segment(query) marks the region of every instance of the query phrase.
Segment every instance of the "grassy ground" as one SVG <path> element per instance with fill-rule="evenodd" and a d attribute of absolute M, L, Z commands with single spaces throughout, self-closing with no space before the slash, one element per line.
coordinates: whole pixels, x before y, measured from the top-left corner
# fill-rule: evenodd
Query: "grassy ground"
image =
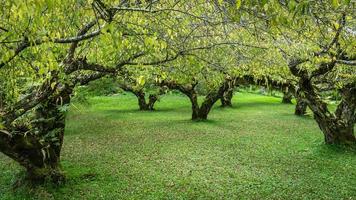
<path fill-rule="evenodd" d="M 91 99 L 91 107 L 84 110 L 82 106 L 72 107 L 69 114 L 62 160 L 63 168 L 68 176 L 68 182 L 64 187 L 58 188 L 44 187 L 35 189 L 29 194 L 25 188 L 12 193 L 11 185 L 15 180 L 20 169 L 16 163 L 0 155 L 0 199 L 173 199 L 356 199 L 356 152 L 324 146 L 322 134 L 311 117 L 297 117 L 293 115 L 294 105 L 282 105 L 279 98 L 262 96 L 240 92 L 234 98 L 234 107 L 230 109 L 214 108 L 209 116 L 210 120 L 206 122 L 190 122 L 190 105 L 188 99 L 182 96 L 172 95 L 166 96 L 158 103 L 156 112 L 143 112 L 137 111 L 136 99 L 130 95 L 115 97 L 99 97 Z"/>

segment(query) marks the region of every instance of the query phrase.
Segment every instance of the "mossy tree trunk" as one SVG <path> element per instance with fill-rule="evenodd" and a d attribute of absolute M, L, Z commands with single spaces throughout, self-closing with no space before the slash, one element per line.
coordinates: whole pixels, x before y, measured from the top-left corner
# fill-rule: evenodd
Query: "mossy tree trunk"
<path fill-rule="evenodd" d="M 71 83 L 64 84 L 59 82 L 55 72 L 52 77 L 19 101 L 3 115 L 3 122 L 4 128 L 0 130 L 0 151 L 17 162 L 26 169 L 26 174 L 25 181 L 34 184 L 40 184 L 47 182 L 58 184 L 65 182 L 65 177 L 61 169 L 60 162 L 60 158 L 64 135 L 65 125 L 65 117 L 66 107 L 70 102 L 73 89 L 77 83 L 86 84 L 90 81 L 103 77 L 104 74 L 96 73 L 80 76 L 74 76 Z M 27 113 L 30 113 L 30 126 L 27 122 L 15 121 Z"/>
<path fill-rule="evenodd" d="M 25 180 L 33 184 L 40 184 L 46 181 L 51 182 L 56 184 L 60 183 L 64 181 L 64 176 L 60 168 L 60 160 L 58 148 L 58 144 L 54 144 L 53 142 L 43 141 L 41 137 L 29 132 L 25 129 L 16 129 L 16 134 L 4 133 L 3 130 L 0 134 L 1 143 L 0 141 L 0 149 L 3 153 L 16 161 L 26 169 L 26 175 Z M 19 132 L 24 131 L 26 132 Z M 8 145 L 13 144 L 15 145 Z"/>
<path fill-rule="evenodd" d="M 70 95 L 72 94 L 73 88 L 68 85 L 58 86 L 54 90 L 49 81 L 45 86 L 41 88 L 44 95 L 42 99 L 33 99 L 33 101 L 39 101 L 34 112 L 34 120 L 31 121 L 31 125 L 30 127 L 24 124 L 11 125 L 15 119 L 16 111 L 7 113 L 8 118 L 5 122 L 7 129 L 0 132 L 0 150 L 6 155 L 18 162 L 24 167 L 26 168 L 26 180 L 33 184 L 40 184 L 46 181 L 57 184 L 64 182 L 65 178 L 60 167 L 60 157 L 64 134 L 65 124 L 65 113 L 60 108 L 70 103 Z M 32 104 L 21 104 L 24 102 L 20 102 L 19 106 L 29 109 L 32 107 Z"/>

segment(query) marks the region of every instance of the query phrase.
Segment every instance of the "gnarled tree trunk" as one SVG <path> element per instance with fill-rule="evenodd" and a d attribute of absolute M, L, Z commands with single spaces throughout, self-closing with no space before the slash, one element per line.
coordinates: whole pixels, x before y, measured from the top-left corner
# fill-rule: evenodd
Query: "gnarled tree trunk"
<path fill-rule="evenodd" d="M 327 109 L 326 104 L 322 105 L 317 109 L 319 114 L 315 115 L 315 119 L 316 119 L 320 128 L 324 134 L 325 142 L 329 144 L 356 144 L 356 138 L 354 132 L 354 127 L 356 115 L 356 83 L 352 83 L 354 84 L 349 84 L 345 86 L 339 91 L 342 95 L 342 99 L 334 115 L 328 116 L 330 115 L 323 115 L 323 110 Z"/>
<path fill-rule="evenodd" d="M 41 137 L 29 132 L 25 129 L 14 129 L 15 133 L 13 132 L 11 135 L 4 132 L 5 131 L 0 132 L 0 149 L 3 153 L 16 161 L 24 167 L 25 167 L 27 173 L 26 174 L 25 180 L 29 181 L 32 184 L 38 184 L 42 183 L 46 181 L 58 184 L 64 181 L 64 176 L 60 168 L 60 160 L 58 148 L 58 145 L 53 143 L 54 142 L 43 141 Z"/>
<path fill-rule="evenodd" d="M 314 117 L 324 135 L 325 143 L 330 144 L 356 144 L 356 139 L 354 133 L 354 129 L 356 105 L 356 82 L 345 85 L 341 90 L 342 98 L 341 103 L 339 104 L 335 113 L 331 113 L 328 109 L 327 104 L 323 101 L 321 99 L 317 92 L 316 86 L 312 82 L 312 78 L 323 75 L 334 68 L 336 62 L 332 61 L 328 63 L 322 63 L 316 70 L 311 73 L 297 67 L 300 64 L 305 61 L 296 58 L 289 63 L 289 67 L 292 73 L 300 78 L 299 83 L 299 92 L 304 95 L 308 105 L 314 114 Z"/>
<path fill-rule="evenodd" d="M 220 99 L 229 88 L 231 88 L 230 85 L 230 80 L 223 82 L 221 86 L 219 87 L 217 91 L 210 92 L 205 98 L 205 99 L 200 107 L 199 114 L 199 119 L 204 120 L 206 120 L 209 113 L 214 104 Z"/>
<path fill-rule="evenodd" d="M 143 111 L 151 111 L 155 110 L 154 107 L 154 106 L 158 99 L 158 95 L 152 94 L 150 94 L 148 98 L 148 102 L 146 101 L 145 94 L 144 92 L 138 92 L 137 94 L 135 93 L 138 99 L 139 109 Z"/>

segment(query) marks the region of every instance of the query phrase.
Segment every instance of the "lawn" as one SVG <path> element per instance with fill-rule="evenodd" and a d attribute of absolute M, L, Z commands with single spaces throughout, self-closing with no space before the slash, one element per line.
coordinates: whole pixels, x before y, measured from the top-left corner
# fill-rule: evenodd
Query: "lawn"
<path fill-rule="evenodd" d="M 205 122 L 190 122 L 190 103 L 186 97 L 178 95 L 166 95 L 157 103 L 155 112 L 143 112 L 137 110 L 136 98 L 131 95 L 125 95 L 109 97 L 96 97 L 90 99 L 90 107 L 76 104 L 71 107 L 68 115 L 66 133 L 62 157 L 62 165 L 68 178 L 66 185 L 60 188 L 40 187 L 29 191 L 25 187 L 13 191 L 11 188 L 21 170 L 17 164 L 0 154 L 0 199 L 139 199 L 356 199 L 356 151 L 324 146 L 322 133 L 311 116 L 299 117 L 293 115 L 294 106 L 282 104 L 280 98 L 244 93 L 239 93 L 233 98 L 234 108 L 220 108 L 218 104 L 209 115 L 209 120 Z"/>

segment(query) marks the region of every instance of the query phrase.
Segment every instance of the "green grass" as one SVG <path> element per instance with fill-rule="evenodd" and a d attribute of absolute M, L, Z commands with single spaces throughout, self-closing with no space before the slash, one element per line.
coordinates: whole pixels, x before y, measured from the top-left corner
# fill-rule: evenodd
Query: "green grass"
<path fill-rule="evenodd" d="M 155 112 L 142 112 L 137 110 L 136 99 L 130 95 L 115 97 L 98 97 L 90 99 L 91 106 L 85 110 L 83 106 L 72 107 L 69 113 L 62 159 L 62 164 L 68 178 L 67 184 L 61 188 L 43 187 L 37 188 L 29 192 L 26 188 L 12 192 L 11 187 L 21 169 L 18 165 L 4 156 L 0 154 L 0 199 L 158 199 L 356 199 L 356 152 L 349 150 L 342 150 L 324 145 L 322 134 L 311 117 L 298 117 L 293 115 L 294 105 L 282 105 L 279 98 L 239 92 L 234 98 L 234 107 L 230 109 L 223 109 L 216 106 L 209 115 L 209 120 L 205 122 L 190 122 L 190 104 L 187 98 L 177 95 L 167 95 L 157 104 Z"/>

